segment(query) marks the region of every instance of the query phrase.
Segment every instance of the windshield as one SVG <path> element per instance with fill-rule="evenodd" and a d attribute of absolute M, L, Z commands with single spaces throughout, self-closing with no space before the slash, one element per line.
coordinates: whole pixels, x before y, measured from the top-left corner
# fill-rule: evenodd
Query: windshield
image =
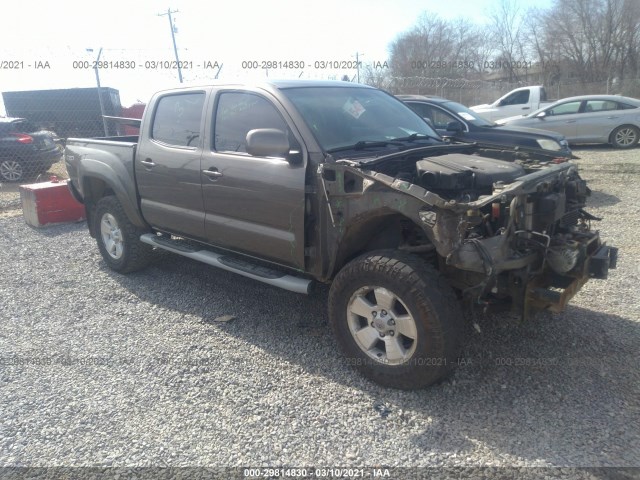
<path fill-rule="evenodd" d="M 480 115 L 466 107 L 458 103 L 450 101 L 443 103 L 449 110 L 455 112 L 459 116 L 463 118 L 467 122 L 479 127 L 491 127 L 496 125 L 494 122 L 487 120 Z"/>
<path fill-rule="evenodd" d="M 440 139 L 437 133 L 406 105 L 383 91 L 367 88 L 339 87 L 304 87 L 283 89 L 282 92 L 288 97 L 298 110 L 322 147 L 325 151 L 343 149 L 353 146 L 357 149 L 371 142 L 377 142 L 371 146 L 380 147 L 396 145 L 398 141 L 412 142 L 424 140 L 424 136 Z"/>

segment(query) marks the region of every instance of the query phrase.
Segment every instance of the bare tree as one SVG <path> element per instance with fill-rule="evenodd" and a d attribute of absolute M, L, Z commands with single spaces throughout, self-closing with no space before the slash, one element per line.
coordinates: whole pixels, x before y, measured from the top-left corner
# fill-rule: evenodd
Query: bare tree
<path fill-rule="evenodd" d="M 531 8 L 525 11 L 518 0 L 499 0 L 489 15 L 490 21 L 488 26 L 479 25 L 464 19 L 446 20 L 426 12 L 421 14 L 413 28 L 400 34 L 390 46 L 389 71 L 382 72 L 374 69 L 366 73 L 367 82 L 380 85 L 392 79 L 415 79 L 416 88 L 413 93 L 433 93 L 431 85 L 444 85 L 453 79 L 475 80 L 488 73 L 495 73 L 497 69 L 506 74 L 511 82 L 521 81 L 529 66 L 542 73 L 544 83 L 548 85 L 558 84 L 572 78 L 584 84 L 592 82 L 607 82 L 608 87 L 630 78 L 635 79 L 640 90 L 640 0 L 556 0 L 549 9 Z"/>
<path fill-rule="evenodd" d="M 568 70 L 574 72 L 582 83 L 605 80 L 611 77 L 612 73 L 622 77 L 629 66 L 633 74 L 637 73 L 640 9 L 637 0 L 558 0 L 544 17 L 546 22 L 544 45 L 554 59 L 562 64 Z"/>
<path fill-rule="evenodd" d="M 509 81 L 518 81 L 520 72 L 518 66 L 526 62 L 529 57 L 525 37 L 525 22 L 523 16 L 523 11 L 516 0 L 501 0 L 490 14 L 491 22 L 491 34 L 492 44 L 496 51 L 495 63 L 502 69 L 507 70 L 509 74 Z"/>
<path fill-rule="evenodd" d="M 363 78 L 363 83 L 379 88 L 388 89 L 391 84 L 391 73 L 390 69 L 383 66 L 368 63 L 364 65 L 362 74 Z"/>
<path fill-rule="evenodd" d="M 444 20 L 438 16 L 424 12 L 419 18 L 415 26 L 410 30 L 401 34 L 391 45 L 390 67 L 393 75 L 403 77 L 449 77 L 454 78 L 467 75 L 474 67 L 476 58 L 478 57 L 476 48 L 483 44 L 481 30 L 468 20 L 462 19 L 451 21 Z"/>

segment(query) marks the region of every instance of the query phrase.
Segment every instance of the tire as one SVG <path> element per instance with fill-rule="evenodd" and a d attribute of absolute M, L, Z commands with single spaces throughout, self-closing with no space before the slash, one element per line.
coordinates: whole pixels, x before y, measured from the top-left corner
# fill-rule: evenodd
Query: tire
<path fill-rule="evenodd" d="M 16 182 L 20 181 L 24 178 L 25 174 L 23 165 L 19 161 L 12 159 L 6 159 L 0 161 L 0 177 L 4 180 L 8 182 Z"/>
<path fill-rule="evenodd" d="M 337 275 L 332 284 L 329 295 L 329 320 L 339 345 L 349 364 L 356 367 L 365 377 L 383 386 L 404 389 L 417 389 L 426 387 L 444 378 L 452 372 L 457 364 L 464 330 L 462 309 L 454 292 L 435 269 L 416 256 L 393 250 L 383 250 L 368 253 L 350 262 Z"/>
<path fill-rule="evenodd" d="M 612 132 L 610 137 L 612 146 L 616 148 L 624 149 L 631 148 L 637 145 L 640 138 L 640 131 L 637 127 L 630 125 L 624 125 L 619 127 L 618 127 Z"/>
<path fill-rule="evenodd" d="M 153 247 L 139 241 L 139 237 L 144 233 L 148 233 L 149 230 L 137 227 L 130 222 L 120 203 L 115 196 L 106 196 L 98 201 L 93 218 L 97 242 L 101 254 L 104 260 L 112 270 L 122 273 L 128 273 L 145 268 L 151 261 L 153 257 Z"/>

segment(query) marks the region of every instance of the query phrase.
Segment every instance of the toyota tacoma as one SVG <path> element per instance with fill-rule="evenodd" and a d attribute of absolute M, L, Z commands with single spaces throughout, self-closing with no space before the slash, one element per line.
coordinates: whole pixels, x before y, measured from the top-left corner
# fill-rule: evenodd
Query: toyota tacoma
<path fill-rule="evenodd" d="M 533 159 L 516 149 L 492 145 L 446 143 L 410 108 L 384 91 L 359 84 L 297 80 L 252 85 L 220 84 L 163 91 L 153 96 L 141 121 L 139 136 L 67 140 L 65 156 L 72 194 L 85 205 L 89 228 L 107 265 L 117 272 L 130 272 L 147 266 L 158 250 L 165 250 L 295 292 L 307 293 L 314 282 L 331 283 L 328 300 L 329 322 L 347 362 L 381 385 L 407 389 L 422 388 L 452 372 L 462 345 L 464 321 L 480 309 L 508 307 L 524 318 L 541 309 L 562 310 L 570 299 L 590 278 L 606 279 L 609 268 L 615 268 L 617 249 L 606 245 L 591 225 L 598 220 L 585 209 L 590 191 L 575 165 L 562 158 Z"/>

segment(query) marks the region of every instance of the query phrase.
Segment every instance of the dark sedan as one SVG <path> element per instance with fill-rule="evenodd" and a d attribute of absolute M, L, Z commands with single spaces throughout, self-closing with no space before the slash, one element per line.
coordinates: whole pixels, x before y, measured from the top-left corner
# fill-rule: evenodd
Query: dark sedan
<path fill-rule="evenodd" d="M 55 137 L 53 133 L 39 129 L 29 121 L 21 118 L 0 118 L 0 181 L 18 182 L 22 180 L 28 176 L 46 172 L 53 164 L 61 159 L 61 151 L 55 142 Z"/>
<path fill-rule="evenodd" d="M 462 142 L 476 142 L 514 146 L 533 152 L 542 150 L 548 154 L 553 154 L 559 157 L 573 157 L 568 143 L 562 135 L 547 131 L 530 128 L 502 126 L 487 120 L 468 108 L 456 102 L 438 97 L 415 95 L 398 95 L 397 97 L 403 101 L 436 129 L 441 136 Z"/>

